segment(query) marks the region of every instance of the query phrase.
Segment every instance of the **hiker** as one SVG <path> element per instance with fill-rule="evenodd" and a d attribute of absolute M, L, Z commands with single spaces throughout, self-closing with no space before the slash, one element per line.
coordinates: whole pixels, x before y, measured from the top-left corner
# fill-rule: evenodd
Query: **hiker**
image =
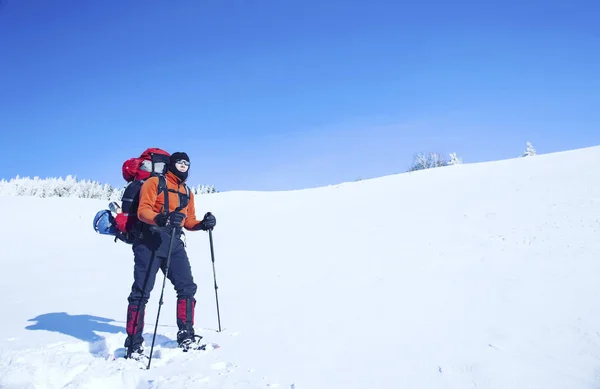
<path fill-rule="evenodd" d="M 216 226 L 216 218 L 208 211 L 202 221 L 196 220 L 194 196 L 185 183 L 190 169 L 190 159 L 185 152 L 175 152 L 169 157 L 168 170 L 165 176 L 167 190 L 159 194 L 161 176 L 152 176 L 145 180 L 140 190 L 137 216 L 141 223 L 140 232 L 132 244 L 134 255 L 134 280 L 128 300 L 127 321 L 126 358 L 139 358 L 143 352 L 143 332 L 145 307 L 152 291 L 159 267 L 164 274 L 171 237 L 172 227 L 175 231 L 167 277 L 171 282 L 177 294 L 176 319 L 178 327 L 177 340 L 179 346 L 185 350 L 199 348 L 201 336 L 195 334 L 193 326 L 194 322 L 195 295 L 197 288 L 192 275 L 190 263 L 181 237 L 183 228 L 189 231 L 210 230 Z"/>

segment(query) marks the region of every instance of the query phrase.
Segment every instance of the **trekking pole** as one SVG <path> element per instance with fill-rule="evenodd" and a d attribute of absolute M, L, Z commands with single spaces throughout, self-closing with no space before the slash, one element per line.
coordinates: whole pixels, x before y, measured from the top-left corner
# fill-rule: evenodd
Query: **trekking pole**
<path fill-rule="evenodd" d="M 217 311 L 219 327 L 219 332 L 221 332 L 221 325 L 219 308 L 218 293 L 218 288 L 216 278 L 215 264 L 214 251 L 212 235 L 212 229 L 209 229 L 209 237 L 211 254 L 213 270 L 213 274 L 215 290 L 216 302 Z"/>
<path fill-rule="evenodd" d="M 157 316 L 152 342 L 149 358 L 147 369 L 147 371 L 150 367 L 152 357 L 152 353 L 154 345 L 159 319 L 161 308 L 163 304 L 163 298 L 165 285 L 169 269 L 171 258 L 171 253 L 173 245 L 175 234 L 178 227 L 172 227 L 171 231 L 171 235 L 168 253 L 167 257 L 167 261 L 162 287 L 159 303 L 158 311 Z"/>

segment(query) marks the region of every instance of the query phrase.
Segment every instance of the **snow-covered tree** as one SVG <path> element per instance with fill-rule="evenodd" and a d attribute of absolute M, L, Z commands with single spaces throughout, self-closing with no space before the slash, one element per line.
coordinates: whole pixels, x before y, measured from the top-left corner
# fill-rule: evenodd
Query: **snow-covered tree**
<path fill-rule="evenodd" d="M 215 188 L 214 185 L 198 185 L 198 186 L 190 188 L 195 195 L 202 194 L 218 193 L 217 192 Z"/>
<path fill-rule="evenodd" d="M 31 178 L 18 176 L 8 181 L 4 179 L 0 179 L 0 195 L 19 196 L 52 197 L 70 197 L 100 199 L 110 201 L 120 201 L 122 197 L 125 187 L 118 188 L 107 184 L 102 184 L 96 181 L 89 180 L 79 180 L 69 174 L 65 179 L 61 178 L 50 178 L 42 179 L 38 177 Z M 217 192 L 213 185 L 199 185 L 195 188 L 189 187 L 197 195 Z"/>
<path fill-rule="evenodd" d="M 61 176 L 61 178 L 56 179 L 55 183 L 53 186 L 54 188 L 53 195 L 47 197 L 70 197 L 74 194 L 79 194 L 79 190 L 77 187 L 77 181 L 75 177 L 71 175 L 69 175 L 63 180 Z"/>
<path fill-rule="evenodd" d="M 5 195 L 21 196 L 48 197 L 73 197 L 103 199 L 111 200 L 122 195 L 122 191 L 107 184 L 100 184 L 99 182 L 88 180 L 78 180 L 73 176 L 69 175 L 65 179 L 61 178 L 51 178 L 41 179 L 37 176 L 32 179 L 28 177 L 18 177 L 14 178 L 9 181 L 4 180 L 0 181 L 0 194 Z"/>
<path fill-rule="evenodd" d="M 124 192 L 124 188 L 115 188 L 113 187 L 110 192 L 108 196 L 108 201 L 110 202 L 114 201 L 117 202 L 121 201 Z"/>
<path fill-rule="evenodd" d="M 429 153 L 420 153 L 416 155 L 413 160 L 413 164 L 410 166 L 408 171 L 414 171 L 428 169 L 438 167 L 446 166 L 447 163 L 441 153 L 431 152 Z"/>
<path fill-rule="evenodd" d="M 457 156 L 455 152 L 454 153 L 450 153 L 450 160 L 448 163 L 448 165 L 454 165 L 461 164 L 463 163 L 462 158 L 458 157 Z"/>
<path fill-rule="evenodd" d="M 522 155 L 522 157 L 532 156 L 537 155 L 537 153 L 535 149 L 532 145 L 531 142 L 528 141 L 526 145 L 526 150 Z"/>

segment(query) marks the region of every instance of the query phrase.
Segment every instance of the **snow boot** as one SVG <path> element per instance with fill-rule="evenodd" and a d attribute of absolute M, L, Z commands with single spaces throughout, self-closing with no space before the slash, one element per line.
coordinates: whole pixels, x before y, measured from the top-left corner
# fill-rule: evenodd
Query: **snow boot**
<path fill-rule="evenodd" d="M 141 305 L 138 310 L 138 304 L 129 304 L 127 314 L 127 321 L 126 330 L 128 335 L 125 341 L 126 354 L 125 358 L 139 359 L 144 356 L 144 340 L 142 335 L 143 333 L 144 322 L 145 306 Z"/>
<path fill-rule="evenodd" d="M 177 323 L 179 330 L 177 334 L 177 340 L 179 347 L 186 351 L 196 349 L 200 349 L 204 347 L 204 345 L 200 343 L 202 336 L 196 335 L 193 327 L 194 321 L 194 310 L 196 301 L 192 298 L 185 299 L 177 299 Z"/>

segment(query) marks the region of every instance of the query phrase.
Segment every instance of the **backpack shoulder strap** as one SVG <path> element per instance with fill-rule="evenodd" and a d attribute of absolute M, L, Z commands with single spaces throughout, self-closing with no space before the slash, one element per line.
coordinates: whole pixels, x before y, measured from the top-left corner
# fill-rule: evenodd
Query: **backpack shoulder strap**
<path fill-rule="evenodd" d="M 178 195 L 179 202 L 179 206 L 175 209 L 175 212 L 179 212 L 189 204 L 190 196 L 190 189 L 184 182 L 183 184 L 182 184 L 186 190 L 185 199 L 186 200 L 182 200 L 183 197 L 184 199 L 184 195 L 178 190 L 173 189 L 169 188 L 168 191 L 174 193 Z"/>
<path fill-rule="evenodd" d="M 159 182 L 158 187 L 158 195 L 164 192 L 164 200 L 163 213 L 169 213 L 169 199 L 168 192 L 172 192 L 180 194 L 178 191 L 168 188 L 166 181 L 165 175 L 158 175 Z M 184 186 L 186 190 L 187 202 L 183 205 L 177 208 L 176 211 L 179 211 L 186 206 L 190 199 L 190 189 L 188 185 L 184 183 Z"/>
<path fill-rule="evenodd" d="M 180 210 L 186 207 L 187 207 L 190 201 L 190 188 L 185 183 L 183 184 L 186 190 L 186 197 L 185 201 L 180 203 L 180 207 L 177 209 Z M 181 196 L 179 197 L 180 201 L 181 201 Z"/>
<path fill-rule="evenodd" d="M 159 175 L 158 176 L 159 183 L 158 186 L 158 195 L 159 195 L 164 192 L 164 198 L 163 213 L 166 214 L 169 212 L 169 202 L 168 189 L 166 181 L 166 179 L 163 174 Z"/>

